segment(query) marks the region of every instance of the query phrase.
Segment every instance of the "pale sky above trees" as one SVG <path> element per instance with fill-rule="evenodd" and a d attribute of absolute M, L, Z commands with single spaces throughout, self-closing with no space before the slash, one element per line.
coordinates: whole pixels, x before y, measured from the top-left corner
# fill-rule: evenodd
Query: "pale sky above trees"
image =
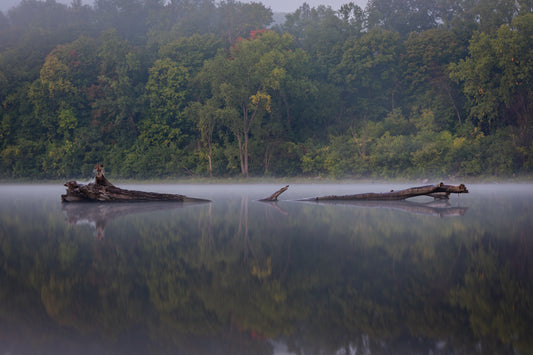
<path fill-rule="evenodd" d="M 363 8 L 366 6 L 367 0 L 356 0 L 352 1 L 346 0 L 285 0 L 263 0 L 262 3 L 266 6 L 271 8 L 275 12 L 294 12 L 298 8 L 305 2 L 312 7 L 316 7 L 322 5 L 331 6 L 335 10 L 339 9 L 341 5 L 346 3 L 353 2 Z"/>
<path fill-rule="evenodd" d="M 258 2 L 263 3 L 266 7 L 270 7 L 275 12 L 293 12 L 305 2 L 307 2 L 312 8 L 321 5 L 331 6 L 335 11 L 342 5 L 350 2 L 350 0 L 263 0 Z M 0 11 L 6 12 L 11 8 L 19 4 L 21 0 L 0 0 Z M 363 8 L 366 6 L 367 0 L 353 0 L 353 2 Z M 66 4 L 70 4 L 71 0 L 55 0 L 58 2 Z M 83 4 L 92 4 L 93 0 L 82 0 Z M 244 2 L 252 2 L 250 1 L 241 1 Z"/>

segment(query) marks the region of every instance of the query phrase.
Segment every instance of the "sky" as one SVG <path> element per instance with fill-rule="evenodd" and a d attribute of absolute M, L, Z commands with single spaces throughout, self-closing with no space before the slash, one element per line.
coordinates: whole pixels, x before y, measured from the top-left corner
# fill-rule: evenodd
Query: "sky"
<path fill-rule="evenodd" d="M 339 10 L 340 6 L 346 3 L 353 2 L 363 8 L 366 6 L 367 0 L 302 0 L 257 0 L 262 3 L 267 7 L 270 7 L 275 12 L 293 12 L 305 2 L 306 2 L 312 7 L 316 7 L 320 5 L 326 5 L 331 7 L 335 10 Z M 19 4 L 21 0 L 0 0 L 0 10 L 7 14 L 7 10 Z M 55 0 L 58 2 L 66 4 L 70 4 L 72 0 Z M 92 0 L 82 0 L 82 4 L 92 4 Z M 249 1 L 240 0 L 244 3 Z"/>
<path fill-rule="evenodd" d="M 366 6 L 367 0 L 261 0 L 258 1 L 262 3 L 267 7 L 269 7 L 275 12 L 293 12 L 301 6 L 305 2 L 312 7 L 316 7 L 320 5 L 324 5 L 332 7 L 335 11 L 339 9 L 341 5 L 351 2 L 353 2 L 363 8 Z"/>

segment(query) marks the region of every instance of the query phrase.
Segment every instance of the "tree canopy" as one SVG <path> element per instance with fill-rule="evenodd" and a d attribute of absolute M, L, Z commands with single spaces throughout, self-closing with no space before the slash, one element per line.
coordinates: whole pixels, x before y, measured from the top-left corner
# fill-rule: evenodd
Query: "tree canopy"
<path fill-rule="evenodd" d="M 145 0 L 99 0 L 91 7 L 76 1 L 67 6 L 54 1 L 25 0 L 0 17 L 0 178 L 67 178 L 87 175 L 95 162 L 103 162 L 116 177 L 247 176 L 320 176 L 361 178 L 427 176 L 529 175 L 533 168 L 533 79 L 532 58 L 533 8 L 528 1 L 495 1 L 437 0 L 431 1 L 371 0 L 365 9 L 348 2 L 337 11 L 327 6 L 310 7 L 307 3 L 285 17 L 285 22 L 273 24 L 273 12 L 260 3 L 200 0 L 162 2 Z"/>

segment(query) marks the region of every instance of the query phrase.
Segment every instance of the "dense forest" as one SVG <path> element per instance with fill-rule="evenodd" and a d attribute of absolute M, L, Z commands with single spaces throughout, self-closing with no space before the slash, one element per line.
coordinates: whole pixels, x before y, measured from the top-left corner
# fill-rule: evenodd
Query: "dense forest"
<path fill-rule="evenodd" d="M 293 13 L 276 16 L 261 3 L 202 0 L 96 0 L 93 7 L 76 0 L 66 5 L 51 1 L 25 0 L 0 16 L 0 179 L 88 177 L 95 163 L 104 163 L 113 177 L 136 178 L 171 178 L 187 176 L 315 176 L 347 178 L 530 176 L 533 169 L 533 0 L 370 0 L 364 9 L 349 2 L 336 11 L 327 6 L 311 7 L 305 4 Z"/>

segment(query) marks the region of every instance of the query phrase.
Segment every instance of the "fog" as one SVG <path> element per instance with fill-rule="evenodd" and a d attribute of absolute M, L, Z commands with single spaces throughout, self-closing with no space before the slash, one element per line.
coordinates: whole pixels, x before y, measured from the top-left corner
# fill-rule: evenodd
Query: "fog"
<path fill-rule="evenodd" d="M 297 201 L 307 197 L 390 191 L 419 185 L 389 182 L 357 184 L 359 183 L 294 183 L 273 203 L 258 202 L 286 184 L 116 184 L 123 188 L 179 194 L 208 199 L 211 203 L 61 203 L 60 195 L 66 190 L 61 184 L 0 185 L 0 283 L 0 353 L 22 354 L 149 353 L 285 354 L 294 353 L 341 353 L 346 349 L 368 353 L 532 353 L 533 345 L 530 338 L 533 267 L 528 252 L 533 246 L 533 184 L 467 184 L 468 194 L 452 195 L 448 201 L 435 201 L 427 196 L 403 201 L 348 204 Z"/>
<path fill-rule="evenodd" d="M 115 182 L 116 186 L 126 189 L 164 193 L 180 194 L 192 197 L 208 199 L 216 201 L 217 197 L 222 198 L 246 196 L 252 200 L 258 200 L 267 197 L 287 184 L 283 182 L 277 183 L 200 183 L 137 183 L 131 182 L 119 183 Z M 353 181 L 335 182 L 321 182 L 313 183 L 307 182 L 297 183 L 289 183 L 289 189 L 279 197 L 280 201 L 286 200 L 291 201 L 320 196 L 331 195 L 346 195 L 371 192 L 380 193 L 440 182 L 436 180 L 431 182 L 387 182 L 383 181 L 358 183 Z M 9 198 L 21 199 L 46 198 L 57 196 L 59 203 L 61 194 L 65 193 L 66 188 L 61 183 L 55 184 L 38 183 L 36 184 L 0 184 L 2 199 Z M 478 183 L 466 184 L 470 194 L 462 195 L 452 195 L 451 199 L 459 199 L 468 200 L 475 197 L 489 196 L 495 194 L 503 194 L 527 196 L 533 194 L 533 184 L 525 183 L 493 182 L 495 183 Z M 456 185 L 463 181 L 443 181 L 447 184 Z M 80 181 L 81 185 L 89 182 Z"/>
<path fill-rule="evenodd" d="M 293 12 L 305 3 L 309 4 L 312 7 L 316 7 L 320 5 L 331 6 L 334 10 L 338 10 L 342 5 L 350 2 L 346 0 L 320 0 L 294 1 L 272 0 L 262 0 L 264 1 L 259 1 L 267 7 L 271 8 L 273 12 L 283 12 L 288 13 Z M 20 0 L 2 0 L 0 3 L 0 11 L 5 13 L 10 9 L 16 6 L 20 3 Z M 354 0 L 353 2 L 363 8 L 367 5 L 367 0 Z M 95 3 L 90 0 L 82 0 L 83 5 L 92 5 Z M 65 0 L 57 0 L 57 2 L 67 5 L 71 4 L 71 1 Z M 251 2 L 253 1 L 242 1 L 244 3 Z"/>

